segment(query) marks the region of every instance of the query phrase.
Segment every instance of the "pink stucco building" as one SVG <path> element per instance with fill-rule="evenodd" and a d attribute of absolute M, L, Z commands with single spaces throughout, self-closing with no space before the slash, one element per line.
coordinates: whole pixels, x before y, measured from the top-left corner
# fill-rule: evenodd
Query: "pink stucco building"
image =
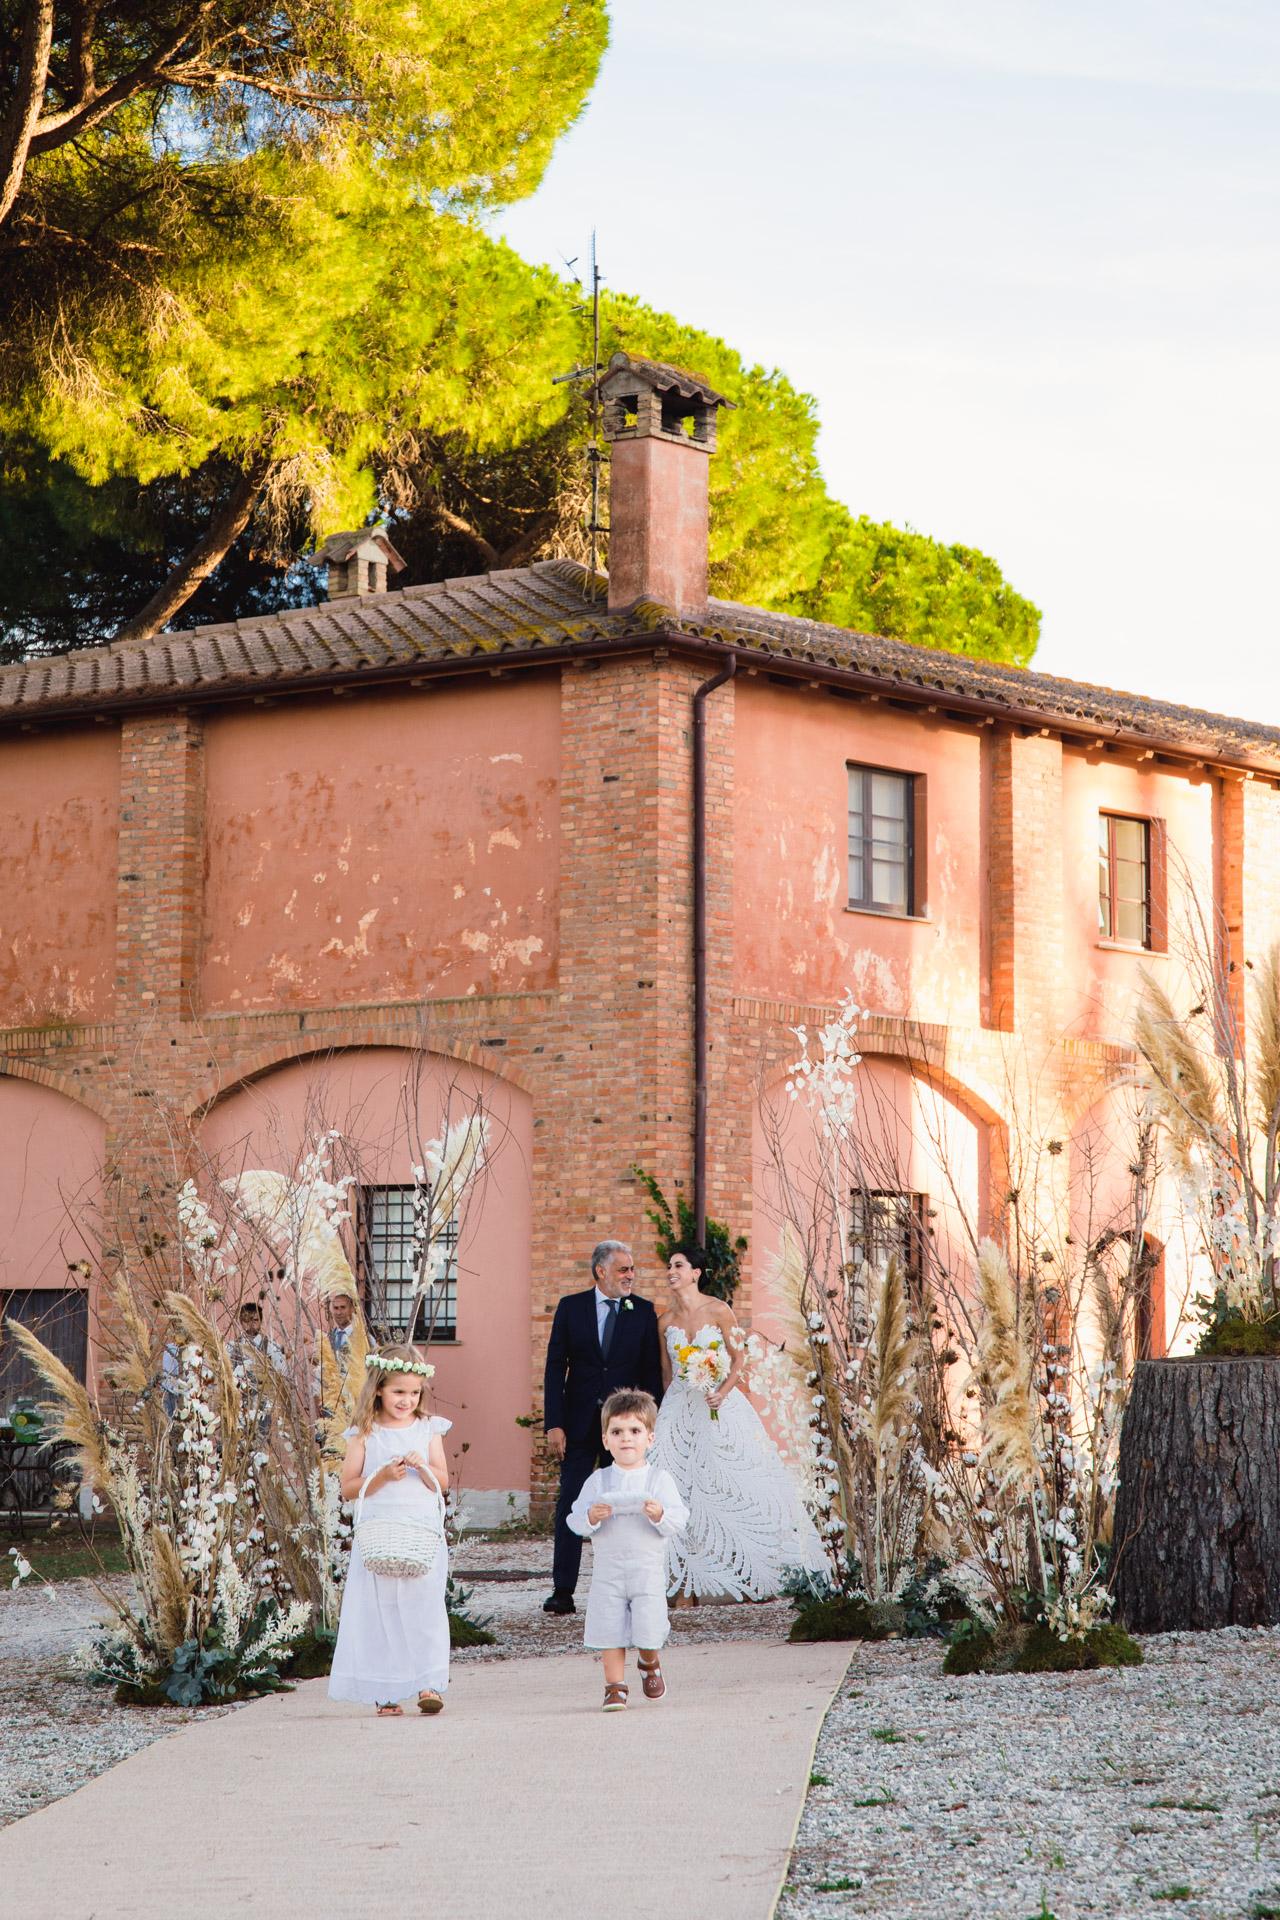
<path fill-rule="evenodd" d="M 796 1050 L 791 1028 L 823 1021 L 848 990 L 863 1009 L 864 1084 L 895 1184 L 877 1185 L 870 1231 L 927 1231 L 963 1255 L 963 1215 L 990 1218 L 1019 1120 L 1059 1130 L 1063 1207 L 1079 1205 L 1073 1171 L 1116 1129 L 1128 1013 L 1142 967 L 1178 986 L 1178 931 L 1190 888 L 1216 904 L 1238 964 L 1273 935 L 1280 873 L 1280 733 L 1260 726 L 708 599 L 705 494 L 719 396 L 674 370 L 620 359 L 605 380 L 612 463 L 613 572 L 606 588 L 566 561 L 417 588 L 352 592 L 344 563 L 327 606 L 5 668 L 0 677 L 0 1285 L 7 1310 L 44 1319 L 75 1363 L 87 1365 L 98 1268 L 82 1222 L 100 1182 L 135 1163 L 150 1114 L 186 1114 L 217 1163 L 288 1166 L 323 1113 L 358 1140 L 367 1236 L 361 1277 L 376 1289 L 393 1267 L 415 1140 L 435 1125 L 451 1083 L 486 1091 L 499 1131 L 489 1184 L 457 1247 L 454 1302 L 437 1355 L 436 1397 L 469 1445 L 463 1477 L 481 1514 L 523 1505 L 540 1472 L 523 1417 L 537 1411 L 543 1342 L 559 1294 L 584 1284 L 588 1248 L 607 1233 L 635 1242 L 642 1292 L 662 1292 L 633 1162 L 696 1195 L 751 1243 L 740 1310 L 767 1323 L 766 1259 L 774 1237 L 761 1116 Z M 1186 1260 L 1154 1269 L 1148 1338 L 1174 1333 Z"/>

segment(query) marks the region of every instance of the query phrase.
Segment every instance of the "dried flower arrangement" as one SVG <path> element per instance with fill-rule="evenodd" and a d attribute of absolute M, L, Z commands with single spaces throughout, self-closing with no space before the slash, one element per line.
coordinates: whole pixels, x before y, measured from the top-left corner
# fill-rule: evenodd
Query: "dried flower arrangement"
<path fill-rule="evenodd" d="M 131 1703 L 217 1701 L 275 1689 L 288 1674 L 327 1670 L 350 1539 L 337 1472 L 369 1348 L 369 1334 L 342 1236 L 354 1174 L 332 1170 L 343 1135 L 323 1125 L 291 1173 L 253 1169 L 222 1179 L 170 1113 L 158 1116 L 161 1146 L 111 1182 L 98 1230 L 101 1247 L 98 1328 L 100 1386 L 90 1392 L 25 1327 L 7 1324 L 49 1387 L 55 1435 L 75 1445 L 98 1512 L 108 1505 L 118 1521 L 137 1599 L 123 1601 L 105 1589 L 117 1619 L 83 1655 L 83 1670 Z M 408 1325 L 436 1286 L 437 1243 L 474 1193 L 484 1166 L 489 1119 L 477 1103 L 424 1148 L 415 1174 L 416 1272 Z M 356 1308 L 342 1361 L 323 1331 L 324 1302 L 342 1292 Z M 236 1321 L 247 1303 L 256 1306 L 262 1332 L 252 1334 Z"/>
<path fill-rule="evenodd" d="M 1096 1220 L 1090 1201 L 1081 1245 L 1066 1230 L 1054 1166 L 1062 1142 L 1052 1137 L 1010 1143 L 1011 1183 L 997 1239 L 981 1239 L 966 1219 L 972 1263 L 967 1275 L 948 1270 L 925 1230 L 909 1277 L 897 1252 L 878 1262 L 856 1259 L 850 1213 L 859 1194 L 908 1185 L 888 1160 L 894 1145 L 858 1126 L 857 1009 L 848 996 L 840 1014 L 815 1036 L 797 1029 L 803 1053 L 789 1071 L 790 1123 L 764 1116 L 782 1235 L 769 1290 L 787 1322 L 783 1347 L 802 1376 L 808 1411 L 813 1509 L 831 1561 L 826 1590 L 798 1592 L 797 1638 L 832 1630 L 867 1637 L 918 1630 L 941 1631 L 959 1616 L 985 1654 L 1001 1626 L 1038 1627 L 1086 1663 L 1103 1656 L 1098 1635 L 1110 1604 L 1104 1581 L 1126 1381 L 1138 1340 L 1135 1302 L 1144 1280 L 1144 1225 L 1152 1177 L 1150 1123 L 1136 1118 L 1124 1219 Z M 1013 1112 L 1042 1110 L 1024 1085 L 1008 1103 Z M 945 1160 L 945 1130 L 939 1125 L 933 1148 Z"/>

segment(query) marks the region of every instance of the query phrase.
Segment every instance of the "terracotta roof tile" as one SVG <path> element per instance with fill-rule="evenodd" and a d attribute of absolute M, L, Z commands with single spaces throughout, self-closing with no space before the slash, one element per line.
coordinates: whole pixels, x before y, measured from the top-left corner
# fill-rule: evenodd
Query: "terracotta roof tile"
<path fill-rule="evenodd" d="M 148 642 L 111 645 L 0 668 L 0 712 L 41 717 L 87 706 L 127 707 L 133 700 L 283 682 L 325 684 L 335 674 L 370 672 L 583 643 L 634 647 L 638 623 L 647 633 L 677 624 L 657 605 L 624 616 L 586 598 L 584 570 L 565 560 L 353 598 L 269 616 L 164 634 Z M 857 673 L 883 684 L 954 699 L 1097 727 L 1101 736 L 1121 730 L 1219 758 L 1256 758 L 1280 768 L 1280 729 L 1261 724 L 714 599 L 700 621 L 685 621 L 683 630 L 775 661 Z"/>

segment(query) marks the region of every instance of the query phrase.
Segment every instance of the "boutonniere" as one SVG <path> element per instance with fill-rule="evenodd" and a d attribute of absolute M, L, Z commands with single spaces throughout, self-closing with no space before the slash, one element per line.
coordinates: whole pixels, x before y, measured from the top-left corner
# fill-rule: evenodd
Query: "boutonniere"
<path fill-rule="evenodd" d="M 626 1311 L 633 1311 L 633 1302 L 630 1296 L 626 1296 L 623 1300 L 622 1305 Z"/>

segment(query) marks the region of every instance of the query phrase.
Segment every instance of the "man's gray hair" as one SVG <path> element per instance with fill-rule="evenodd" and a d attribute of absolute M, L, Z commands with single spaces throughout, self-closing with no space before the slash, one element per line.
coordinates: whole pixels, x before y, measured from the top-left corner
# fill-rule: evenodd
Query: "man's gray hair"
<path fill-rule="evenodd" d="M 615 1253 L 623 1253 L 630 1254 L 632 1250 L 628 1244 L 612 1239 L 606 1239 L 596 1245 L 591 1256 L 590 1266 L 593 1282 L 598 1273 Z"/>

